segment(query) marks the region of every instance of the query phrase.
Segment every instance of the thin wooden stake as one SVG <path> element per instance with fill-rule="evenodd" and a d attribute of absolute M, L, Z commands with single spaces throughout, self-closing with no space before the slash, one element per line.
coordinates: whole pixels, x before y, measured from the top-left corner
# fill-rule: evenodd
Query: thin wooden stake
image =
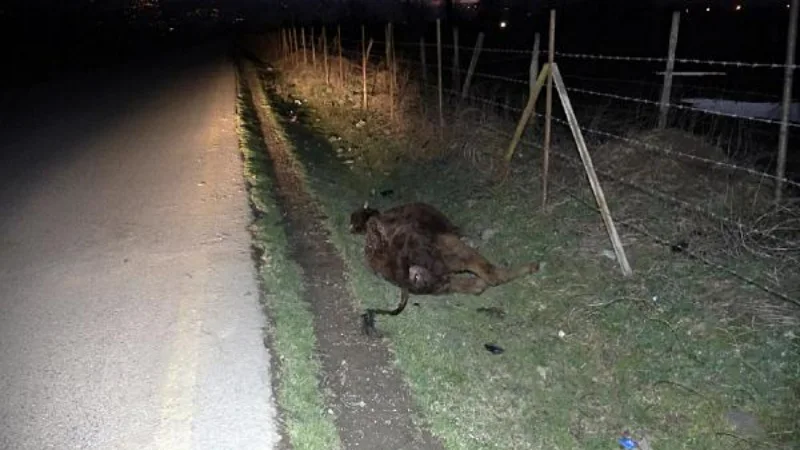
<path fill-rule="evenodd" d="M 666 128 L 668 116 L 669 105 L 673 80 L 673 76 L 675 61 L 675 57 L 678 37 L 680 18 L 680 11 L 674 11 L 672 15 L 672 21 L 666 69 L 664 73 L 664 82 L 659 107 L 658 129 L 662 130 Z"/>
<path fill-rule="evenodd" d="M 423 90 L 427 88 L 428 84 L 426 59 L 425 39 L 423 35 L 420 39 L 420 52 L 421 66 L 423 86 Z"/>
<path fill-rule="evenodd" d="M 302 46 L 303 62 L 305 64 L 307 64 L 307 57 L 305 33 L 305 27 L 301 27 L 301 42 Z"/>
<path fill-rule="evenodd" d="M 787 39 L 786 64 L 785 68 L 782 105 L 781 122 L 779 134 L 779 143 L 776 172 L 775 199 L 776 204 L 782 202 L 786 166 L 786 162 L 788 142 L 788 125 L 790 112 L 792 93 L 793 67 L 794 66 L 796 42 L 798 14 L 798 0 L 792 0 L 790 6 L 790 15 Z"/>
<path fill-rule="evenodd" d="M 325 79 L 326 85 L 330 85 L 330 69 L 328 63 L 328 51 L 326 35 L 326 28 L 323 24 L 322 31 L 322 37 L 323 53 L 325 72 Z"/>
<path fill-rule="evenodd" d="M 551 68 L 547 82 L 546 97 L 546 114 L 544 138 L 543 163 L 542 180 L 542 209 L 545 209 L 547 202 L 548 187 L 549 167 L 549 155 L 551 142 L 552 104 L 552 96 L 553 72 L 552 68 L 554 63 L 555 41 L 556 13 L 555 9 L 551 9 L 550 14 L 550 20 L 548 50 L 548 63 Z"/>
<path fill-rule="evenodd" d="M 459 45 L 459 31 L 457 27 L 453 27 L 453 43 L 454 47 L 453 50 L 452 89 L 457 92 L 461 90 L 460 81 Z"/>
<path fill-rule="evenodd" d="M 604 193 L 594 168 L 593 163 L 572 106 L 562 77 L 557 64 L 552 64 L 551 69 L 551 77 L 555 82 L 556 88 L 568 121 L 595 198 L 598 205 L 617 258 L 624 276 L 632 276 L 632 270 L 630 266 L 623 246 L 618 234 L 605 198 Z"/>
<path fill-rule="evenodd" d="M 282 46 L 281 49 L 281 54 L 282 58 L 286 56 L 287 52 L 286 36 L 286 32 L 285 28 L 281 28 L 281 42 Z"/>
<path fill-rule="evenodd" d="M 316 70 L 317 66 L 316 65 L 316 50 L 314 34 L 314 29 L 312 25 L 310 32 L 311 49 L 312 61 L 312 65 L 315 70 Z"/>
<path fill-rule="evenodd" d="M 516 148 L 520 140 L 525 127 L 528 123 L 533 113 L 538 96 L 546 80 L 549 79 L 549 64 L 546 64 L 542 69 L 536 81 L 529 97 L 525 108 L 518 122 L 511 142 L 505 155 L 506 167 L 506 172 L 505 176 L 507 176 L 509 166 Z"/>
<path fill-rule="evenodd" d="M 391 57 L 392 61 L 392 87 L 393 85 L 396 92 L 398 90 L 397 77 L 397 69 L 396 48 L 394 40 L 394 29 L 392 29 L 392 53 Z"/>
<path fill-rule="evenodd" d="M 468 94 L 474 72 L 477 64 L 478 58 L 481 52 L 484 38 L 484 32 L 479 32 L 475 45 L 468 70 L 465 80 L 464 84 L 461 91 L 461 100 L 466 99 Z"/>
<path fill-rule="evenodd" d="M 365 49 L 365 41 L 366 39 L 365 28 L 362 24 L 362 80 L 363 102 L 363 108 L 366 110 L 368 106 L 367 83 L 367 66 L 369 55 L 373 44 L 373 40 L 374 39 L 370 38 L 369 43 Z"/>
<path fill-rule="evenodd" d="M 294 50 L 292 53 L 292 59 L 295 64 L 297 64 L 300 57 L 298 54 L 300 50 L 298 46 L 297 35 L 297 27 L 292 27 L 292 33 L 294 36 Z"/>
<path fill-rule="evenodd" d="M 394 84 L 392 66 L 393 68 L 392 55 L 392 48 L 393 44 L 392 39 L 393 35 L 392 31 L 392 23 L 388 22 L 386 30 L 386 58 L 387 78 L 387 82 L 389 89 L 390 119 L 394 121 Z"/>
<path fill-rule="evenodd" d="M 442 74 L 442 54 L 441 31 L 440 19 L 436 18 L 437 39 L 438 83 L 438 92 L 439 114 L 439 123 L 440 125 L 439 130 L 440 138 L 443 138 L 444 119 L 443 110 L 443 97 Z"/>
<path fill-rule="evenodd" d="M 345 85 L 344 71 L 343 66 L 342 45 L 341 30 L 340 25 L 337 24 L 337 39 L 338 43 L 339 61 L 339 71 L 340 79 L 342 87 L 346 86 Z"/>
<path fill-rule="evenodd" d="M 298 57 L 299 59 L 298 51 L 299 53 L 298 43 L 298 39 L 297 28 L 293 26 L 294 51 L 293 49 L 293 61 L 295 65 L 298 63 Z"/>

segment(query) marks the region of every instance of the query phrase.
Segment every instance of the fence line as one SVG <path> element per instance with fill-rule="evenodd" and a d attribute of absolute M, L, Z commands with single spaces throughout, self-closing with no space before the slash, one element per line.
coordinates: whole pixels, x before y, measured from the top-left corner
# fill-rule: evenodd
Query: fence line
<path fill-rule="evenodd" d="M 591 128 L 581 127 L 584 132 L 620 140 L 640 146 L 649 151 L 696 161 L 731 170 L 740 171 L 759 177 L 782 181 L 800 188 L 800 183 L 745 167 L 688 154 L 665 148 L 638 140 Z M 770 239 L 784 242 L 784 240 L 762 230 L 751 228 L 737 221 L 665 193 L 638 185 L 634 182 L 607 173 L 603 171 L 597 171 L 600 175 L 659 199 L 676 205 L 682 208 L 705 214 L 709 217 Z M 800 306 L 800 301 L 774 289 L 767 285 L 699 254 L 684 248 L 683 252 L 707 265 L 723 272 L 796 306 Z M 662 238 L 644 227 L 615 217 L 615 221 L 645 236 L 662 245 L 674 246 L 674 242 Z M 469 99 L 514 112 L 521 112 L 522 109 L 489 99 L 473 95 L 467 95 Z M 594 211 L 599 211 L 596 206 L 575 195 L 558 180 L 553 180 L 563 191 Z M 529 81 L 487 74 L 473 73 L 474 76 L 482 76 L 528 86 Z M 499 136 L 510 137 L 509 133 L 478 123 L 477 127 Z M 657 105 L 658 102 L 610 94 L 609 95 L 620 100 L 637 101 Z M 567 161 L 574 167 L 577 158 L 567 156 L 559 151 L 553 151 L 556 156 Z M 442 87 L 441 91 L 452 97 L 459 98 L 462 92 Z M 670 106 L 714 114 L 716 112 L 677 105 Z M 421 63 L 408 59 L 402 58 L 397 60 L 416 67 Z M 573 91 L 589 94 L 605 94 L 572 87 Z M 537 148 L 542 148 L 539 144 L 524 138 L 522 142 Z M 422 87 L 429 90 L 439 90 L 438 86 L 423 83 Z M 784 259 L 798 265 L 798 260 L 786 254 Z M 568 124 L 566 120 L 553 117 L 554 122 L 564 125 Z M 748 120 L 753 118 L 729 115 L 734 118 Z M 757 120 L 769 123 L 781 123 L 775 121 Z M 343 52 L 359 56 L 359 52 Z M 526 56 L 530 57 L 530 50 L 525 50 Z M 372 66 L 371 70 L 380 70 Z M 444 65 L 447 70 L 453 70 Z M 535 115 L 543 118 L 542 114 Z"/>
<path fill-rule="evenodd" d="M 710 60 L 691 58 L 675 58 L 674 61 L 679 63 L 705 65 L 715 65 L 727 67 L 748 68 L 777 69 L 797 69 L 800 64 L 771 63 L 717 60 Z M 577 59 L 607 60 L 618 61 L 665 63 L 669 60 L 665 57 L 630 56 L 578 53 L 556 51 L 555 55 L 559 57 Z M 530 49 L 483 47 L 482 51 L 498 53 L 513 53 L 530 55 Z M 402 42 L 395 42 L 395 45 L 402 46 L 419 46 L 420 42 Z M 441 47 L 450 49 L 454 48 L 454 45 L 442 43 Z M 436 47 L 435 43 L 426 43 L 426 47 Z M 548 54 L 548 50 L 543 49 L 540 53 L 544 55 Z M 375 40 L 376 44 L 382 42 Z"/>
<path fill-rule="evenodd" d="M 753 169 L 725 162 L 702 157 L 662 147 L 639 140 L 588 127 L 580 126 L 582 132 L 604 137 L 623 141 L 633 145 L 640 146 L 647 150 L 706 164 L 725 169 L 743 172 L 753 176 L 782 182 L 792 186 L 800 188 L 800 183 L 784 177 L 780 177 Z M 522 108 L 516 107 L 490 99 L 469 94 L 467 98 L 512 112 L 518 113 L 522 112 Z M 606 96 L 619 97 L 623 100 L 629 100 L 658 105 L 658 102 L 610 94 L 598 93 L 577 88 L 567 88 L 569 90 Z M 519 84 L 528 85 L 529 81 L 474 72 L 472 76 L 481 76 L 486 75 L 490 78 L 512 82 Z M 781 123 L 764 119 L 742 117 L 720 113 L 721 115 L 748 120 L 765 121 L 772 124 Z M 702 109 L 672 104 L 670 106 L 702 112 L 707 112 Z M 443 87 L 443 91 L 452 96 L 460 96 L 462 93 Z M 419 62 L 399 57 L 397 61 L 403 61 L 411 65 L 420 66 Z M 565 120 L 554 117 L 553 120 L 566 124 Z M 437 86 L 425 85 L 429 89 L 437 89 Z M 794 127 L 800 127 L 798 124 L 790 124 Z M 544 117 L 540 114 L 535 114 L 540 117 Z M 712 110 L 709 114 L 715 114 Z"/>
<path fill-rule="evenodd" d="M 800 300 L 791 297 L 751 278 L 721 264 L 713 261 L 700 254 L 684 248 L 682 251 L 709 266 L 722 271 L 787 302 L 800 307 Z M 635 224 L 628 220 L 615 218 L 616 222 L 633 230 L 651 239 L 661 245 L 670 247 L 675 244 L 647 230 L 643 227 Z M 558 180 L 552 180 L 558 187 L 568 195 L 592 210 L 599 213 L 599 209 L 572 192 L 572 190 Z"/>
<path fill-rule="evenodd" d="M 639 146 L 653 152 L 659 152 L 664 154 L 710 165 L 729 170 L 744 172 L 756 177 L 769 179 L 782 182 L 800 188 L 800 183 L 784 177 L 783 178 L 747 167 L 740 166 L 722 161 L 714 160 L 666 148 L 639 140 L 584 126 L 579 126 L 582 132 L 592 134 L 622 141 Z M 482 97 L 472 95 L 468 95 L 467 97 L 482 103 L 505 109 L 512 112 L 521 113 L 523 109 L 505 104 L 500 102 Z M 555 117 L 551 119 L 564 125 L 569 125 L 566 120 Z M 445 88 L 444 91 L 451 95 L 461 95 L 460 93 Z M 533 113 L 538 117 L 544 118 L 544 115 L 540 113 Z M 426 87 L 436 89 L 435 85 Z"/>
<path fill-rule="evenodd" d="M 774 125 L 780 125 L 782 121 L 771 119 L 767 119 L 717 111 L 670 102 L 666 104 L 668 107 L 682 110 L 702 113 L 712 115 Z M 586 89 L 571 87 L 567 87 L 568 91 L 632 102 L 657 106 L 662 103 L 656 101 L 621 95 L 594 91 Z M 473 72 L 473 76 L 477 77 L 502 81 L 528 86 L 529 80 L 518 79 L 509 77 L 479 72 Z M 790 123 L 786 126 L 793 128 L 800 128 L 800 123 Z M 418 62 L 403 58 L 398 59 L 419 66 Z M 456 69 L 443 66 L 443 70 L 450 72 Z M 467 70 L 460 70 L 459 74 L 466 74 Z"/>
<path fill-rule="evenodd" d="M 722 168 L 747 173 L 754 176 L 782 182 L 795 187 L 800 187 L 800 183 L 784 177 L 780 177 L 753 169 L 697 156 L 661 147 L 638 140 L 595 129 L 581 126 L 581 131 L 591 134 L 619 140 L 642 147 L 648 150 L 679 157 L 685 159 L 703 163 Z M 781 123 L 778 121 L 737 115 L 729 113 L 724 113 L 672 103 L 669 106 L 679 109 L 775 125 Z M 593 91 L 579 88 L 568 88 L 569 91 L 604 97 L 653 105 L 659 105 L 659 102 L 643 99 Z M 492 100 L 468 94 L 468 98 L 512 112 L 521 112 L 522 109 Z M 477 72 L 473 72 L 473 76 L 499 80 L 527 86 L 530 81 Z M 404 58 L 397 59 L 411 65 L 420 66 L 419 62 Z M 460 93 L 444 88 L 448 95 L 460 95 Z M 343 51 L 347 53 L 360 56 L 357 51 Z M 800 124 L 789 123 L 790 127 L 799 128 Z M 443 64 L 443 69 L 450 71 L 455 70 Z M 380 60 L 380 56 L 374 56 L 375 59 Z M 557 121 L 564 121 L 560 119 L 553 118 Z M 460 73 L 467 73 L 461 69 Z"/>
<path fill-rule="evenodd" d="M 739 115 L 735 114 L 716 111 L 673 103 L 667 103 L 667 106 L 672 108 L 691 111 L 732 118 L 775 125 L 781 125 L 782 122 L 778 120 Z M 596 96 L 652 105 L 660 105 L 660 102 L 615 94 L 598 92 L 579 88 L 568 88 L 568 91 L 576 92 Z M 787 126 L 795 128 L 800 128 L 800 124 L 789 122 Z"/>

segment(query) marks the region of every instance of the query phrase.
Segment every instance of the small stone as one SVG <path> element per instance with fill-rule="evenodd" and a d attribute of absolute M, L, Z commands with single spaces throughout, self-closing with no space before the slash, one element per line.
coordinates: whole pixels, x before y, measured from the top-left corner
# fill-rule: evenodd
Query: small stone
<path fill-rule="evenodd" d="M 489 240 L 495 235 L 498 233 L 498 230 L 493 228 L 486 228 L 488 229 L 484 229 L 481 233 L 481 239 L 485 242 Z"/>

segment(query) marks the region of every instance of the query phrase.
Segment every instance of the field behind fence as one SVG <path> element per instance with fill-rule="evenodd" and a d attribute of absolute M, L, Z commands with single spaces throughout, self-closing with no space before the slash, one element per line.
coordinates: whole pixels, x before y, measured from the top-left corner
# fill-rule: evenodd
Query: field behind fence
<path fill-rule="evenodd" d="M 790 151 L 800 128 L 800 106 L 791 103 L 794 62 L 792 45 L 784 62 L 742 61 L 683 58 L 675 52 L 680 35 L 680 13 L 673 14 L 668 46 L 662 55 L 618 55 L 558 51 L 557 14 L 551 11 L 549 29 L 531 30 L 535 44 L 529 48 L 490 47 L 491 36 L 445 29 L 440 22 L 424 33 L 390 24 L 346 30 L 335 24 L 287 27 L 261 38 L 260 46 L 310 94 L 323 92 L 330 101 L 364 111 L 364 118 L 383 116 L 391 132 L 404 137 L 405 159 L 454 158 L 494 182 L 504 182 L 509 176 L 536 186 L 537 202 L 544 212 L 563 197 L 574 198 L 602 214 L 607 200 L 606 231 L 614 242 L 617 227 L 625 227 L 640 238 L 698 260 L 765 294 L 769 301 L 738 305 L 770 323 L 797 324 L 800 288 L 800 153 Z M 398 155 L 373 155 L 375 165 L 392 164 Z M 620 244 L 614 257 L 626 273 L 627 257 Z M 790 21 L 788 34 L 796 33 L 796 18 Z M 596 187 L 586 182 L 596 177 Z"/>

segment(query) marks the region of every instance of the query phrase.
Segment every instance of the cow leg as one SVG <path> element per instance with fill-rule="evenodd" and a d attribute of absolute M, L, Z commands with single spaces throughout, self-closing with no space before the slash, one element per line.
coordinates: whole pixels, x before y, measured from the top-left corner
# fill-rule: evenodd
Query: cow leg
<path fill-rule="evenodd" d="M 374 337 L 378 336 L 378 333 L 375 327 L 375 315 L 379 314 L 384 315 L 398 315 L 404 310 L 408 302 L 410 295 L 408 288 L 401 288 L 401 298 L 400 302 L 396 308 L 392 310 L 378 309 L 367 309 L 365 313 L 362 316 L 362 328 L 365 334 Z"/>
<path fill-rule="evenodd" d="M 500 285 L 525 275 L 537 272 L 539 268 L 539 262 L 524 264 L 511 268 L 506 268 L 494 265 L 476 250 L 460 240 L 457 236 L 450 234 L 442 234 L 437 237 L 437 241 L 448 269 L 452 273 L 467 271 L 474 274 L 490 286 Z M 458 289 L 475 290 L 478 288 L 468 285 L 457 285 Z"/>

